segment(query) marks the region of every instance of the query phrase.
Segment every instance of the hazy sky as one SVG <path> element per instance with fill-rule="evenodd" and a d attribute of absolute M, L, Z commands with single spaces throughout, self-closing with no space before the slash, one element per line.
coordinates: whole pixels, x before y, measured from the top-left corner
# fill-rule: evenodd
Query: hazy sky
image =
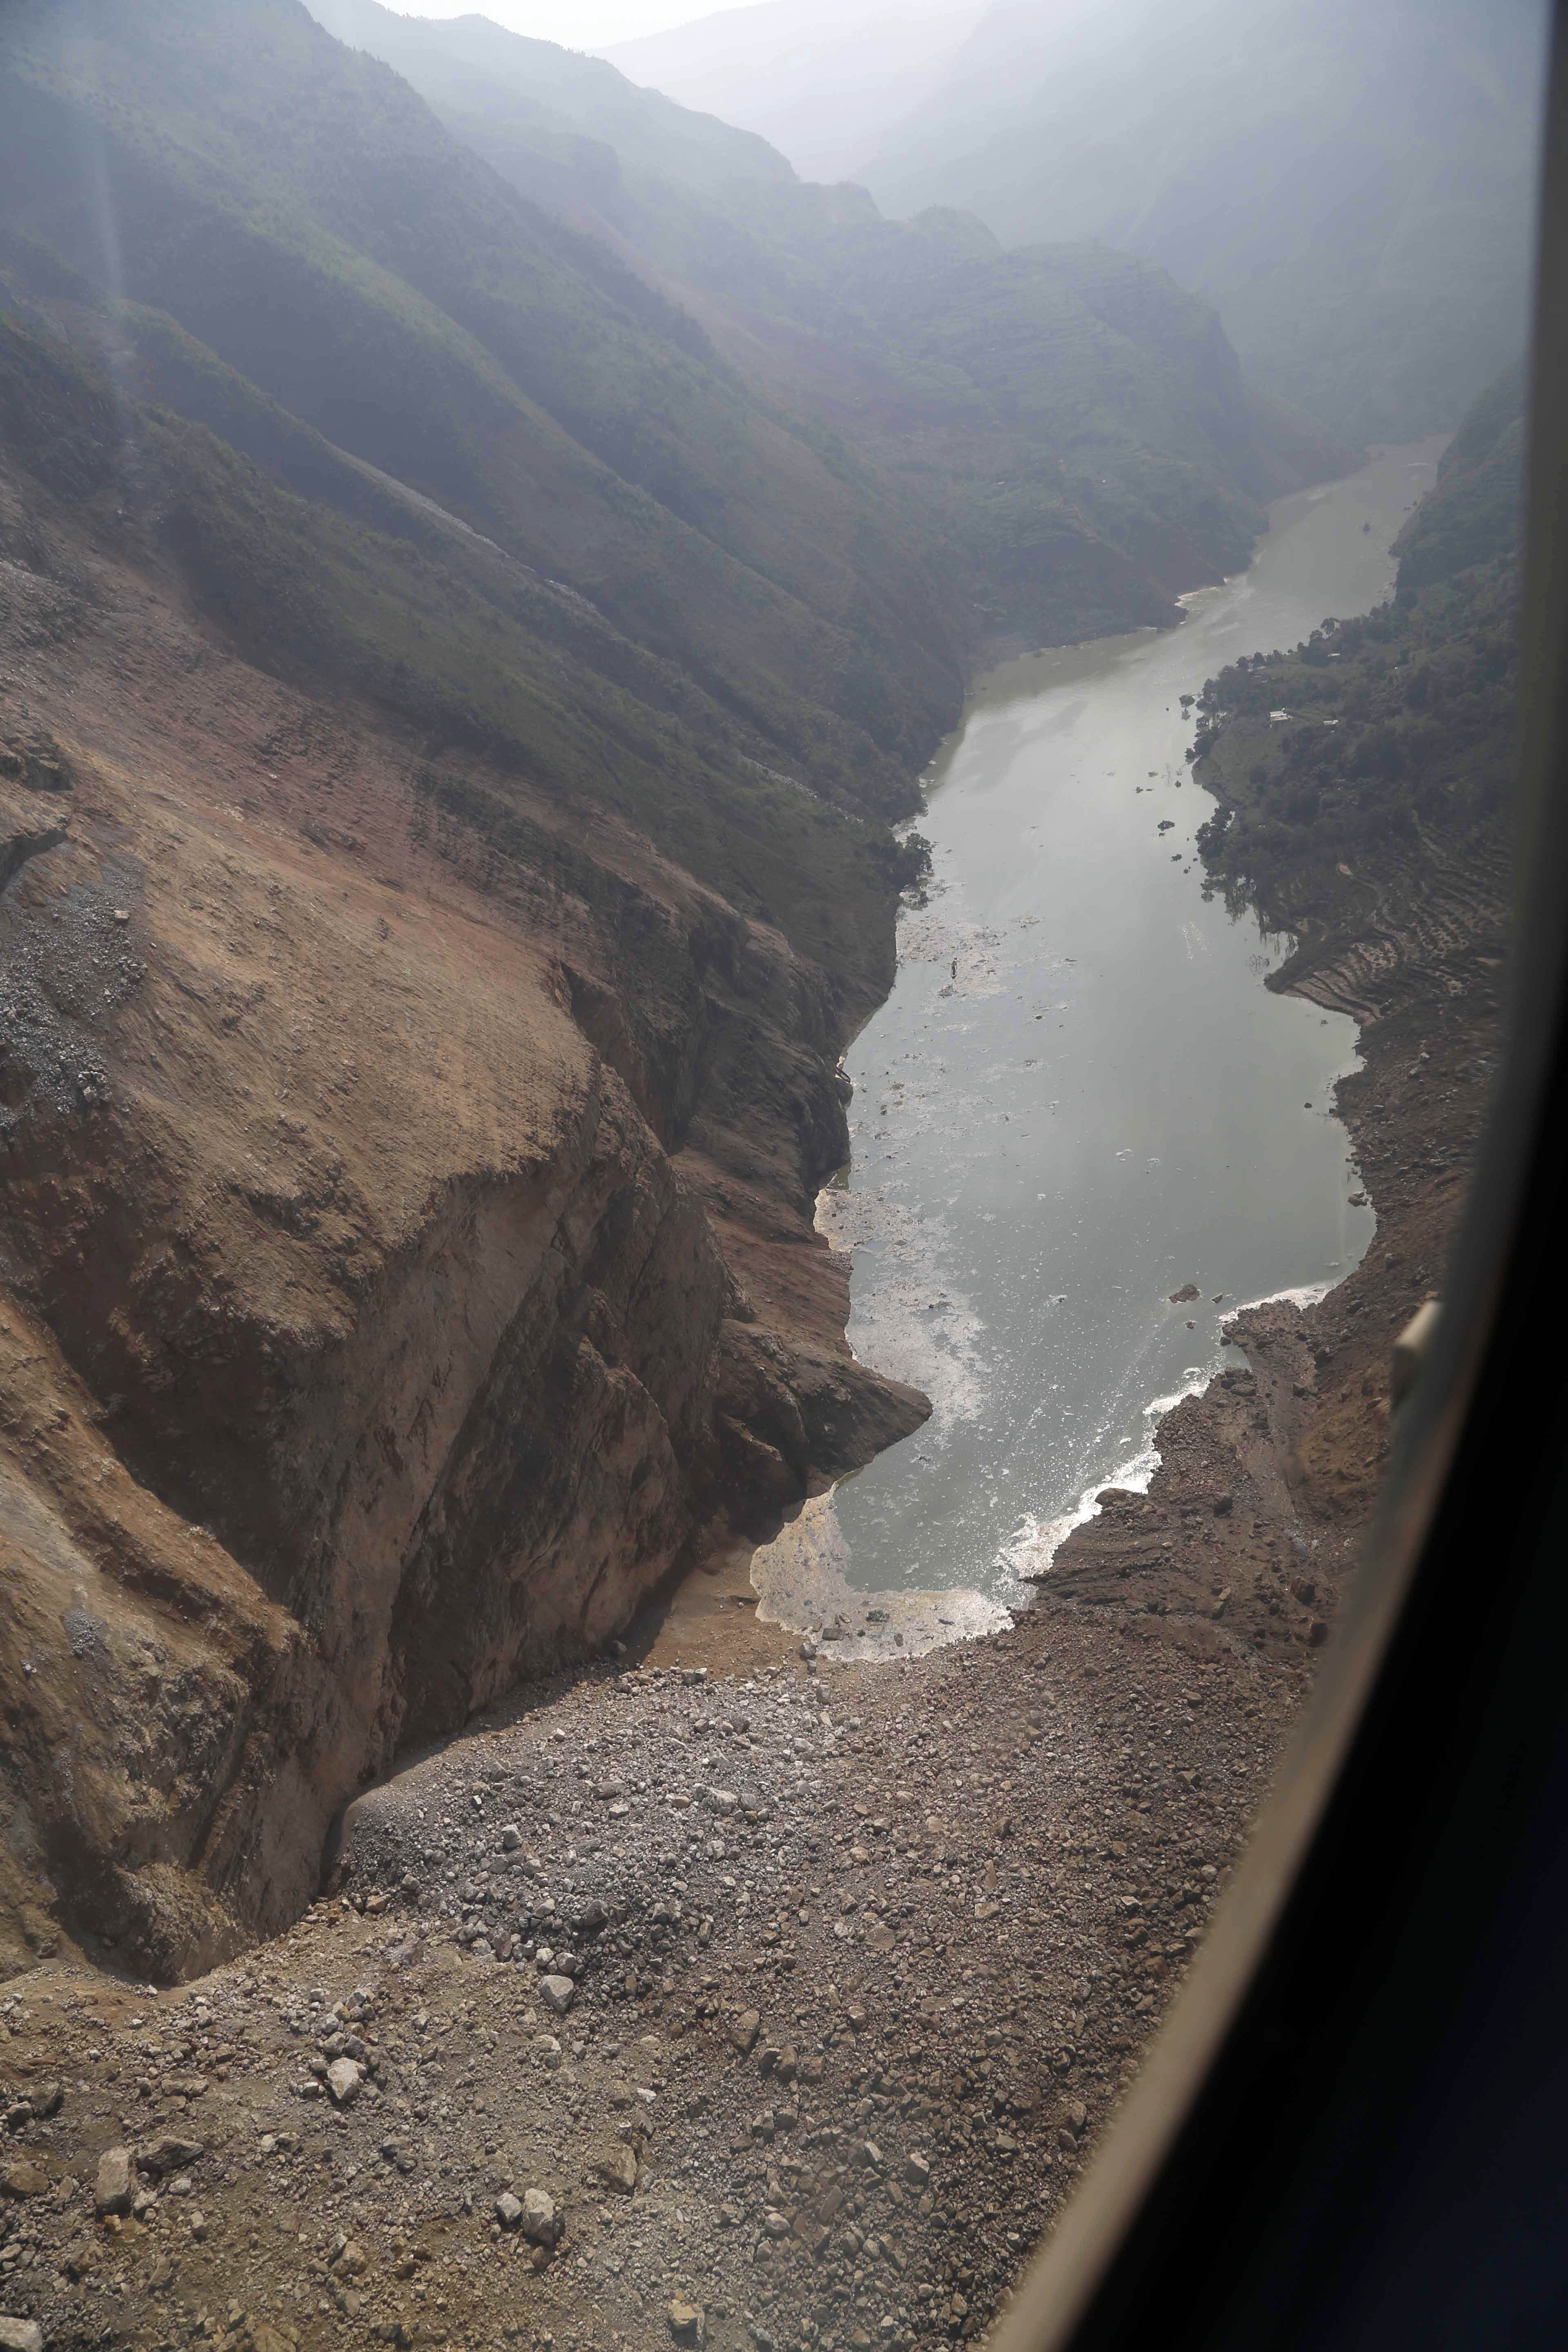
<path fill-rule="evenodd" d="M 441 18 L 470 14 L 483 15 L 514 31 L 583 49 L 599 50 L 619 41 L 676 26 L 717 11 L 700 0 L 388 0 L 402 13 Z"/>

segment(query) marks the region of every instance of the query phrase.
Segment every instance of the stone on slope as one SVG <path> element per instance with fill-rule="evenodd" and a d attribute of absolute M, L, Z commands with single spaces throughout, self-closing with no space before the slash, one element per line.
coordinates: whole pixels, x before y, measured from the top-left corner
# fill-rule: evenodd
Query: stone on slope
<path fill-rule="evenodd" d="M 561 2221 L 552 2200 L 547 2193 L 533 2187 L 525 2192 L 522 2201 L 521 2218 L 523 2234 L 534 2243 L 542 2246 L 553 2246 L 561 2231 Z"/>
<path fill-rule="evenodd" d="M 335 2105 L 342 2108 L 351 2105 L 360 2094 L 363 2078 L 363 2069 L 357 2061 L 345 2057 L 333 2060 L 326 2072 L 329 2090 Z"/>
<path fill-rule="evenodd" d="M 621 2194 L 630 2196 L 636 2188 L 637 2167 L 635 2152 L 624 2143 L 617 2143 L 602 2151 L 594 2160 L 592 2168 L 595 2175 L 607 2187 Z"/>
<path fill-rule="evenodd" d="M 98 2165 L 95 2188 L 95 2210 L 100 2217 L 129 2212 L 132 2200 L 132 2166 L 130 2149 L 117 2146 L 104 2152 Z"/>

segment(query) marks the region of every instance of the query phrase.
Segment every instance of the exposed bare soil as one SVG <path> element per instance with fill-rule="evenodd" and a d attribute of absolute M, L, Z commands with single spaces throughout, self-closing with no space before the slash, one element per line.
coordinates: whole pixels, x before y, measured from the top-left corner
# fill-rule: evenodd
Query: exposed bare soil
<path fill-rule="evenodd" d="M 1353 1569 L 1386 1454 L 1389 1344 L 1442 1271 L 1498 1050 L 1499 877 L 1457 876 L 1422 899 L 1390 886 L 1353 931 L 1298 959 L 1295 985 L 1363 1015 L 1365 1069 L 1340 1090 L 1381 1227 L 1367 1263 L 1318 1307 L 1251 1309 L 1235 1332 L 1249 1361 L 1168 1417 L 1150 1495 L 1108 1496 L 1014 1631 L 905 1663 L 846 1667 L 753 1621 L 743 1539 L 809 1488 L 911 1425 L 922 1404 L 847 1358 L 845 1268 L 812 1231 L 813 1189 L 842 1150 L 838 1022 L 819 974 L 613 821 L 513 796 L 528 854 L 487 848 L 421 796 L 418 750 L 349 703 L 328 710 L 237 662 L 194 623 L 167 578 L 119 562 L 85 533 L 44 570 L 6 566 L 0 668 L 0 1510 L 4 1510 L 0 2298 L 7 2344 L 287 2348 L 336 2341 L 897 2347 L 979 2336 L 1095 2144 L 1245 1840 Z M 352 1807 L 320 1895 L 320 1861 L 342 1801 L 390 1770 Z M 605 1643 L 660 1591 L 618 1660 Z"/>
<path fill-rule="evenodd" d="M 593 1653 L 674 1569 L 918 1423 L 924 1402 L 855 1365 L 844 1342 L 847 1276 L 810 1223 L 815 1187 L 845 1149 L 836 1059 L 852 1013 L 824 971 L 659 856 L 631 826 L 448 757 L 506 796 L 508 841 L 483 840 L 424 790 L 426 748 L 352 701 L 315 702 L 238 659 L 191 615 L 174 574 L 109 518 L 63 513 L 21 477 L 1 481 L 0 606 L 0 1973 L 77 1938 L 92 1956 L 142 1974 L 189 1973 L 294 1918 L 314 1890 L 326 1829 L 342 1804 L 408 1744 L 454 1727 L 529 1670 Z"/>
<path fill-rule="evenodd" d="M 1309 1684 L 1372 1510 L 1386 1447 L 1389 1342 L 1441 1274 L 1497 1051 L 1500 908 L 1476 892 L 1468 933 L 1436 975 L 1395 959 L 1391 1010 L 1363 1032 L 1364 1070 L 1341 1091 L 1381 1224 L 1366 1265 L 1316 1308 L 1251 1310 L 1237 1333 L 1250 1359 L 1162 1425 L 1163 1465 L 1147 1498 L 1108 1496 L 1016 1630 L 900 1664 L 841 1666 L 752 1622 L 739 1549 L 645 1621 L 626 1658 L 535 1685 L 360 1800 L 348 1817 L 329 1889 L 290 1933 L 178 1992 L 153 1995 L 60 1958 L 8 1987 L 0 2310 L 39 2322 L 50 2344 L 216 2344 L 241 2352 L 349 2341 L 557 2346 L 901 2347 L 980 2337 L 1093 2148 L 1221 1893 Z M 125 2149 L 131 2212 L 94 2218 L 99 2166 Z M 342 2055 L 358 2084 L 340 2107 L 326 2078 Z"/>

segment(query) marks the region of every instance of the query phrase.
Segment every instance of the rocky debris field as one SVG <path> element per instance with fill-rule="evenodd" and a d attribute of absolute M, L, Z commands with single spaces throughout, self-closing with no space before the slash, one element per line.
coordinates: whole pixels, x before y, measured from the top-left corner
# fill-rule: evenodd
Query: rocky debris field
<path fill-rule="evenodd" d="M 1363 1032 L 1364 1067 L 1340 1092 L 1380 1208 L 1379 1239 L 1362 1267 L 1316 1307 L 1250 1309 L 1237 1332 L 1249 1357 L 1167 1418 L 1150 1495 L 1110 1494 L 1015 1629 L 912 1659 L 858 1664 L 754 1621 L 741 1559 L 677 1591 L 641 1664 L 605 1663 L 534 1686 L 351 1807 L 323 1895 L 291 1932 L 179 1991 L 161 1994 L 54 1957 L 0 1990 L 0 2352 L 77 2346 L 292 2352 L 332 2342 L 595 2352 L 710 2345 L 718 2352 L 853 2352 L 980 2338 L 1093 2149 L 1226 1880 L 1317 1660 L 1373 1506 L 1386 1449 L 1388 1345 L 1441 1272 L 1499 1043 L 1490 949 L 1438 996 L 1405 1000 Z"/>
<path fill-rule="evenodd" d="M 12 1981 L 0 2002 L 0 2299 L 8 2346 L 184 2346 L 276 2352 L 331 2342 L 535 2347 L 896 2347 L 980 2336 L 1098 2139 L 1226 1881 L 1304 1680 L 1298 1665 L 1253 1654 L 1224 1627 L 1086 1612 L 1033 1615 L 1013 1631 L 911 1662 L 852 1667 L 798 1654 L 744 1675 L 605 1664 L 540 1685 L 352 1807 L 326 1894 L 291 1933 L 183 1990 L 160 1995 L 57 1960 Z"/>
<path fill-rule="evenodd" d="M 562 2351 L 865 2352 L 979 2338 L 1094 2148 L 1226 1881 L 1321 1649 L 1373 1507 L 1386 1453 L 1388 1346 L 1442 1268 L 1497 1055 L 1497 942 L 1481 932 L 1374 1003 L 1366 973 L 1313 970 L 1311 988 L 1356 988 L 1365 1066 L 1339 1089 L 1381 1225 L 1367 1261 L 1316 1307 L 1250 1309 L 1235 1331 L 1248 1358 L 1165 1419 L 1150 1495 L 1114 1494 L 1062 1549 L 1031 1613 L 1011 1630 L 913 1658 L 858 1664 L 756 1622 L 739 1550 L 677 1592 L 649 1656 L 537 1683 L 352 1806 L 323 1894 L 290 1931 L 171 1994 L 86 1965 L 40 1909 L 0 1994 L 0 2351 L 310 2352 L 330 2343 Z M 33 805 L 15 829 L 6 992 L 29 1084 L 46 1107 L 100 1091 L 82 1024 L 163 992 L 161 1021 L 121 1049 L 112 1103 L 177 1052 L 270 1087 L 277 1055 L 216 961 L 241 935 L 228 886 L 290 868 L 289 1003 L 300 1003 L 304 947 L 357 922 L 365 955 L 395 952 L 410 1007 L 428 996 L 440 929 L 403 884 L 340 868 L 314 817 L 325 760 L 242 712 L 235 665 L 183 671 L 195 734 L 184 751 L 111 668 L 86 669 L 72 650 L 73 762 L 94 740 L 105 837 Z M 9 1633 L 38 1727 L 2 1874 L 67 1779 L 109 1821 L 133 1727 L 137 1796 L 175 1790 L 179 1822 L 211 1845 L 223 1742 L 258 1685 L 260 1640 L 198 1655 L 224 1556 L 204 1527 L 173 1534 L 100 1444 L 99 1423 L 24 1301 L 0 1318 L 17 1490 L 87 1535 L 79 1551 L 50 1532 L 29 1615 L 12 1560 Z M 826 1252 L 739 1240 L 741 1180 L 710 1171 L 726 1245 L 769 1311 L 820 1333 L 843 1272 Z M 146 864 L 186 893 L 161 964 L 114 830 L 133 803 L 108 754 L 150 771 L 153 730 L 174 816 Z M 355 1006 L 325 961 L 313 970 L 323 1034 L 294 1073 L 323 1135 L 357 1135 L 336 1108 L 353 1077 L 328 1014 Z M 115 1631 L 128 1590 L 98 1565 L 121 1544 L 181 1598 L 153 1650 Z M 173 1836 L 130 1878 L 185 1933 L 200 1895 Z M 318 1843 L 296 1825 L 268 1855 L 235 1842 L 237 1885 L 284 1863 L 309 1886 Z M 83 1206 L 66 1240 L 97 1301 L 113 1265 Z M 292 1236 L 310 1205 L 288 1145 L 267 1213 Z M 392 872 L 378 800 L 343 771 L 338 799 Z M 38 1152 L 39 1234 L 62 1234 L 59 1158 Z M 5 789 L 59 794 L 12 727 Z M 302 1680 L 279 1723 L 320 1735 L 320 1691 Z M 151 1672 L 116 1697 L 103 1627 Z M 270 1796 L 300 1748 L 258 1748 L 254 1786 Z M 511 1034 L 520 981 L 485 929 Z M 429 1097 L 450 1123 L 455 1079 L 433 1051 Z M 217 909 L 200 972 L 189 916 Z M 331 899 L 332 925 L 303 926 L 310 896 Z M 147 1852 L 142 1819 L 108 1847 Z"/>

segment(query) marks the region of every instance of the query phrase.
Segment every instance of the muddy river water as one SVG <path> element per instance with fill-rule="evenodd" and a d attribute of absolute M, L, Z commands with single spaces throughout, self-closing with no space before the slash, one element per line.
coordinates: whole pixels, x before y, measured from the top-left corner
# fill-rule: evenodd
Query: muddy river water
<path fill-rule="evenodd" d="M 1240 654 L 1294 646 L 1324 618 L 1367 611 L 1392 589 L 1391 540 L 1434 474 L 1441 441 L 1383 452 L 1352 478 L 1279 502 L 1248 572 L 1186 597 L 1184 624 L 1018 658 L 987 676 L 927 780 L 933 872 L 926 906 L 903 912 L 894 991 L 850 1048 L 852 1162 L 820 1200 L 818 1224 L 854 1256 L 849 1339 L 859 1359 L 927 1391 L 935 1409 L 924 1429 L 805 1508 L 752 1563 L 763 1617 L 826 1630 L 858 1654 L 918 1649 L 999 1621 L 1105 1485 L 1142 1486 L 1155 1466 L 1158 1414 L 1224 1360 L 1224 1321 L 1241 1303 L 1288 1291 L 1321 1292 L 1362 1257 L 1375 1228 L 1332 1105 L 1335 1078 L 1354 1064 L 1352 1024 L 1261 985 L 1289 948 L 1205 892 L 1193 836 L 1214 805 L 1185 764 L 1193 726 L 1179 699 Z"/>

